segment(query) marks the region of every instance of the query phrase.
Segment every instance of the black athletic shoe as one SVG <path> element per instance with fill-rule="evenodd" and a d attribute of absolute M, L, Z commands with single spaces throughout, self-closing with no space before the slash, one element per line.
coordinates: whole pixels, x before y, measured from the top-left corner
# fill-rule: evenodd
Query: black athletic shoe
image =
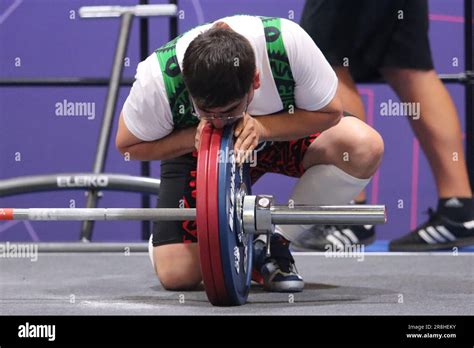
<path fill-rule="evenodd" d="M 254 246 L 254 270 L 252 275 L 252 279 L 262 284 L 265 290 L 272 292 L 301 292 L 304 287 L 304 283 L 303 278 L 299 275 L 293 258 L 289 249 L 289 242 L 282 237 L 274 234 L 271 239 L 271 257 L 265 256 L 266 248 L 265 244 L 260 240 L 255 241 Z"/>
<path fill-rule="evenodd" d="M 326 251 L 330 250 L 333 251 L 344 250 L 349 246 L 371 245 L 375 240 L 375 227 L 372 225 L 357 226 L 339 225 L 314 225 L 298 237 L 297 240 L 292 241 L 292 250 L 298 251 L 309 250 Z"/>
<path fill-rule="evenodd" d="M 390 242 L 389 247 L 389 251 L 431 251 L 436 250 L 451 249 L 455 247 L 460 247 L 474 245 L 474 220 L 463 222 L 457 222 L 450 220 L 444 216 L 434 211 L 430 208 L 428 211 L 429 216 L 429 220 L 415 229 L 415 230 L 400 238 Z"/>

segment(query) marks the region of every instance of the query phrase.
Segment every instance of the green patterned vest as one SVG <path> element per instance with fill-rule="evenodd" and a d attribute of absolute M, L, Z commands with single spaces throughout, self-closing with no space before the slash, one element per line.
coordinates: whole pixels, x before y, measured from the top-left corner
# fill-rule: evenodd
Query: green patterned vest
<path fill-rule="evenodd" d="M 192 114 L 193 110 L 188 92 L 185 86 L 181 70 L 179 66 L 176 54 L 176 45 L 178 41 L 184 33 L 155 51 L 162 73 L 166 91 L 172 114 L 175 129 L 186 128 L 198 124 L 199 120 Z M 260 17 L 264 28 L 267 52 L 274 80 L 281 100 L 286 111 L 295 107 L 294 94 L 295 83 L 293 77 L 287 54 L 283 43 L 283 39 L 281 31 L 281 22 L 280 18 Z"/>

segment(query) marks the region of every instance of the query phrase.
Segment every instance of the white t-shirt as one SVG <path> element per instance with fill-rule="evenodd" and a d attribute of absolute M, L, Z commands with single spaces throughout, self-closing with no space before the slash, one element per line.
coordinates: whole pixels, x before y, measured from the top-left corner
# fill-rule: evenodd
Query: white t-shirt
<path fill-rule="evenodd" d="M 285 47 L 295 83 L 295 101 L 296 107 L 310 111 L 316 111 L 326 106 L 334 98 L 337 87 L 337 78 L 334 71 L 312 39 L 298 24 L 286 19 L 281 19 L 281 30 Z M 129 131 L 138 138 L 144 141 L 153 141 L 167 136 L 173 129 L 173 119 L 159 63 L 155 52 L 138 65 L 133 86 L 123 108 L 124 121 Z M 261 86 L 255 92 L 254 97 L 248 108 L 249 114 L 253 116 L 272 114 L 283 109 L 283 105 L 280 99 L 272 74 L 267 53 L 263 24 L 260 18 L 252 16 L 233 16 L 217 20 L 227 23 L 233 30 L 247 38 L 254 50 L 256 61 L 256 67 L 260 73 Z M 178 40 L 176 47 L 177 58 L 181 69 L 185 51 L 192 40 L 201 33 L 209 29 L 214 24 L 207 24 L 191 30 Z"/>

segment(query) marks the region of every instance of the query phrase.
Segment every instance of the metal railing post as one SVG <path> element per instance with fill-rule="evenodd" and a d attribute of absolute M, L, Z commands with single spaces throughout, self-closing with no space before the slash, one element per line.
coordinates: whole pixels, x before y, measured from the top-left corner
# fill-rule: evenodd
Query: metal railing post
<path fill-rule="evenodd" d="M 109 140 L 116 107 L 116 102 L 120 86 L 120 82 L 122 74 L 125 56 L 133 17 L 133 13 L 127 13 L 122 14 L 121 19 L 120 31 L 117 43 L 115 54 L 105 107 L 104 116 L 102 121 L 93 169 L 93 173 L 96 174 L 103 172 L 104 166 L 106 159 Z M 81 228 L 80 239 L 86 243 L 91 240 L 94 221 L 83 221 Z M 86 207 L 91 208 L 96 207 L 98 198 L 98 190 L 92 190 L 88 192 Z"/>

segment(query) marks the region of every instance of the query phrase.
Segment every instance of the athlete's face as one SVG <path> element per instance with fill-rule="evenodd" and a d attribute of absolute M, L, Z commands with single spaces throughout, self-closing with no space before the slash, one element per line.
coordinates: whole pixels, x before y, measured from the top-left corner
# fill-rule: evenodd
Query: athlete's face
<path fill-rule="evenodd" d="M 225 106 L 207 109 L 205 108 L 199 108 L 193 101 L 194 111 L 195 115 L 201 119 L 206 120 L 212 124 L 216 128 L 222 128 L 227 125 L 231 124 L 244 117 L 247 111 L 248 105 L 250 101 L 249 98 L 249 93 L 248 93 L 240 100 L 235 101 Z"/>

